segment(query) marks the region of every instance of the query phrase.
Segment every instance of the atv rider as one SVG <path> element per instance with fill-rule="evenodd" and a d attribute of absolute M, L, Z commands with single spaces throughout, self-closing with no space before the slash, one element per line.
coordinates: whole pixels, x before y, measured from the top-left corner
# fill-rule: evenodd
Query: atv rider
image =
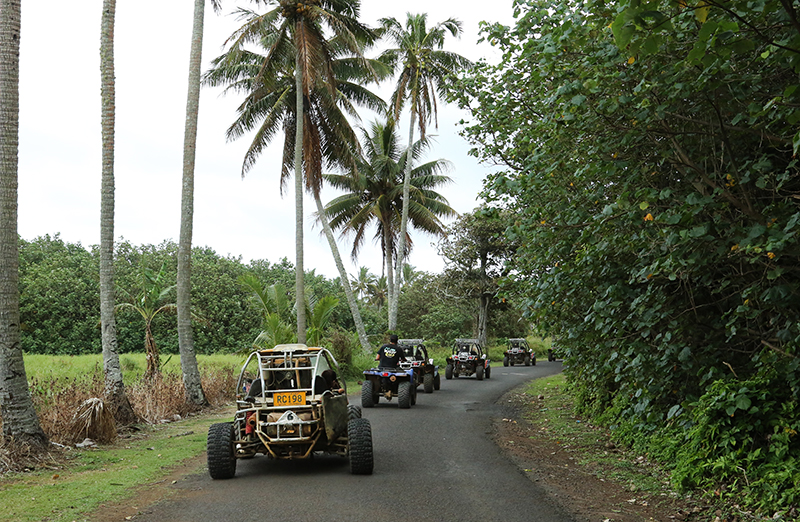
<path fill-rule="evenodd" d="M 391 334 L 389 338 L 389 343 L 382 346 L 379 350 L 375 358 L 376 361 L 379 361 L 379 368 L 391 368 L 393 369 L 399 367 L 399 363 L 406 361 L 403 351 L 398 345 L 398 336 L 395 334 Z"/>

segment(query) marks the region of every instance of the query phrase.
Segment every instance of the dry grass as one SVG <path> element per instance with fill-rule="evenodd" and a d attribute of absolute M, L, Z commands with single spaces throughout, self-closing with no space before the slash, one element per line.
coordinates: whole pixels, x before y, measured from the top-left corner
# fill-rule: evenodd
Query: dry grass
<path fill-rule="evenodd" d="M 104 444 L 113 440 L 108 431 L 107 411 L 98 397 L 102 397 L 104 388 L 103 373 L 99 366 L 94 371 L 81 377 L 66 379 L 47 378 L 30 380 L 31 396 L 43 430 L 53 443 L 70 445 L 87 437 Z M 171 421 L 191 413 L 193 409 L 184 401 L 184 387 L 180 373 L 166 372 L 151 382 L 138 381 L 126 385 L 126 390 L 133 409 L 144 421 L 152 424 Z M 201 369 L 203 388 L 211 407 L 217 407 L 232 401 L 238 372 L 231 368 L 212 366 Z M 28 449 L 14 447 L 0 440 L 0 471 L 40 467 L 44 461 L 59 457 L 55 455 L 37 455 Z"/>

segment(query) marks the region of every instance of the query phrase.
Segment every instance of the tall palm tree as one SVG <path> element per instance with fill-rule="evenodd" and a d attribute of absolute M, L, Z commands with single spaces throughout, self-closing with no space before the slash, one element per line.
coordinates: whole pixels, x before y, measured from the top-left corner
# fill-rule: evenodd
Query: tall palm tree
<path fill-rule="evenodd" d="M 238 10 L 245 23 L 229 40 L 230 50 L 214 61 L 214 68 L 205 76 L 208 83 L 247 93 L 247 98 L 239 108 L 240 116 L 228 130 L 228 139 L 234 139 L 251 130 L 257 131 L 243 163 L 243 176 L 282 126 L 284 133 L 284 150 L 281 180 L 281 188 L 293 169 L 295 177 L 296 228 L 296 304 L 298 341 L 305 341 L 305 323 L 302 242 L 302 203 L 303 179 L 313 195 L 319 213 L 323 207 L 319 196 L 323 163 L 339 167 L 352 165 L 352 147 L 358 143 L 344 113 L 357 118 L 353 102 L 380 110 L 384 102 L 359 84 L 369 72 L 373 77 L 380 77 L 380 64 L 365 59 L 361 51 L 375 40 L 375 34 L 357 21 L 359 0 L 291 2 L 281 0 L 277 8 L 262 15 L 243 9 Z M 340 274 L 340 279 L 364 349 L 369 351 L 369 342 L 331 230 L 323 218 L 322 224 Z M 262 56 L 247 49 L 248 43 L 265 48 L 266 55 Z M 335 36 L 326 40 L 322 25 L 332 30 Z"/>
<path fill-rule="evenodd" d="M 374 306 L 379 310 L 386 304 L 388 292 L 387 279 L 384 275 L 370 284 L 369 291 L 369 303 Z"/>
<path fill-rule="evenodd" d="M 101 205 L 100 278 L 100 299 L 101 333 L 105 386 L 104 394 L 116 421 L 123 425 L 130 425 L 138 420 L 125 391 L 118 351 L 118 346 L 114 313 L 115 305 L 115 276 L 113 259 L 114 255 L 114 200 L 115 111 L 114 37 L 115 9 L 116 0 L 104 0 L 101 21 L 101 112 L 102 143 Z"/>
<path fill-rule="evenodd" d="M 201 84 L 202 43 L 204 28 L 204 10 L 205 0 L 195 0 L 190 58 L 184 142 L 180 232 L 177 259 L 177 324 L 179 339 L 179 348 L 186 402 L 192 405 L 200 407 L 208 404 L 202 386 L 193 343 L 193 334 L 191 316 L 191 256 L 193 225 L 193 210 L 194 176 L 200 88 Z M 220 0 L 212 0 L 212 7 L 217 11 L 220 6 Z"/>
<path fill-rule="evenodd" d="M 20 341 L 19 282 L 19 261 L 17 221 L 18 191 L 19 97 L 19 71 L 20 17 L 20 0 L 0 0 L 0 413 L 2 417 L 4 437 L 14 444 L 40 449 L 47 446 L 48 440 L 41 427 L 29 391 Z"/>
<path fill-rule="evenodd" d="M 395 259 L 399 257 L 398 238 L 401 234 L 400 221 L 403 213 L 407 213 L 414 228 L 435 235 L 443 234 L 442 218 L 457 215 L 445 198 L 433 189 L 451 181 L 450 177 L 440 174 L 451 166 L 446 160 L 436 160 L 419 165 L 410 172 L 409 199 L 403 200 L 403 181 L 406 165 L 419 158 L 428 150 L 432 142 L 427 138 L 417 141 L 411 149 L 400 146 L 394 122 L 384 123 L 374 122 L 369 130 L 362 129 L 363 153 L 357 164 L 359 176 L 330 174 L 325 176 L 327 183 L 346 192 L 328 203 L 324 211 L 330 218 L 331 226 L 345 235 L 354 234 L 352 257 L 356 258 L 373 223 L 377 225 L 375 239 L 380 243 L 387 276 L 387 290 L 390 303 L 397 290 L 393 288 Z M 410 246 L 410 240 L 406 237 L 405 248 Z M 409 201 L 409 205 L 403 205 L 404 201 Z"/>
<path fill-rule="evenodd" d="M 472 66 L 471 62 L 460 55 L 442 50 L 447 32 L 458 38 L 461 33 L 461 22 L 452 17 L 427 29 L 427 14 L 408 14 L 405 28 L 394 18 L 385 18 L 380 21 L 385 34 L 397 46 L 383 52 L 380 59 L 391 65 L 403 64 L 391 100 L 393 118 L 397 121 L 404 106 L 407 101 L 410 109 L 410 120 L 408 140 L 409 148 L 414 142 L 414 128 L 419 127 L 421 138 L 425 138 L 428 123 L 437 116 L 436 92 L 443 96 L 447 79 L 453 79 L 458 71 Z M 396 275 L 389 305 L 389 330 L 396 328 L 398 294 L 402 267 L 405 260 L 409 205 L 405 205 L 401 218 Z M 408 202 L 412 164 L 408 162 L 405 167 L 403 190 L 403 200 Z"/>

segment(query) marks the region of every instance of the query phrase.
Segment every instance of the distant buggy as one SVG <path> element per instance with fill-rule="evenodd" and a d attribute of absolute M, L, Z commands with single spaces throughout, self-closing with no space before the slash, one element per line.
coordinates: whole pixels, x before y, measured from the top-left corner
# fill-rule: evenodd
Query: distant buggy
<path fill-rule="evenodd" d="M 418 388 L 421 384 L 425 393 L 431 393 L 435 390 L 440 390 L 440 376 L 438 366 L 433 365 L 433 359 L 428 357 L 428 353 L 424 343 L 423 339 L 399 339 L 398 344 L 403 351 L 406 361 L 401 363 L 401 368 L 406 369 L 413 368 L 415 377 L 414 385 Z"/>
<path fill-rule="evenodd" d="M 480 342 L 476 339 L 456 339 L 454 343 L 451 355 L 447 357 L 447 364 L 445 372 L 446 379 L 450 379 L 461 376 L 470 376 L 474 374 L 477 380 L 483 380 L 484 376 L 490 378 L 491 370 L 489 358 L 484 352 Z"/>
<path fill-rule="evenodd" d="M 370 421 L 361 417 L 361 408 L 348 404 L 346 391 L 339 384 L 335 373 L 338 367 L 334 358 L 326 349 L 309 347 L 301 344 L 277 345 L 274 349 L 252 352 L 243 366 L 237 385 L 236 398 L 237 409 L 233 422 L 213 424 L 209 429 L 207 444 L 207 463 L 210 476 L 214 479 L 226 479 L 234 477 L 238 459 L 252 457 L 260 453 L 270 458 L 287 460 L 311 458 L 316 451 L 349 457 L 350 471 L 355 474 L 371 474 L 373 470 L 373 453 Z"/>
<path fill-rule="evenodd" d="M 536 365 L 536 355 L 532 352 L 525 338 L 510 338 L 508 341 L 508 345 L 506 350 L 504 353 L 503 364 L 506 368 L 510 364 L 512 367 L 516 364 L 524 364 L 525 366 Z"/>

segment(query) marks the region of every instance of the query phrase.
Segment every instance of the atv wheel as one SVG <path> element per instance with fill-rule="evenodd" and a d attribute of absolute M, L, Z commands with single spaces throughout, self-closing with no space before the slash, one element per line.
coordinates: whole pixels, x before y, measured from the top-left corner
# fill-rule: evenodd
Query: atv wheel
<path fill-rule="evenodd" d="M 348 420 L 357 419 L 362 417 L 362 412 L 361 407 L 349 403 L 347 407 L 348 411 Z"/>
<path fill-rule="evenodd" d="M 508 367 L 509 365 L 509 360 L 508 356 L 504 356 L 503 361 L 503 365 L 504 367 Z"/>
<path fill-rule="evenodd" d="M 411 404 L 412 406 L 416 404 L 417 396 L 417 387 L 413 385 L 412 384 L 411 391 Z"/>
<path fill-rule="evenodd" d="M 410 382 L 405 381 L 398 384 L 398 405 L 400 408 L 407 409 L 412 405 L 412 386 Z"/>
<path fill-rule="evenodd" d="M 434 374 L 426 374 L 423 378 L 423 388 L 425 393 L 432 393 L 434 390 Z"/>
<path fill-rule="evenodd" d="M 530 366 L 531 364 L 531 360 L 530 356 L 526 355 L 524 359 L 524 365 L 526 366 Z"/>
<path fill-rule="evenodd" d="M 449 380 L 453 378 L 453 365 L 449 363 L 446 367 L 445 372 L 445 378 Z"/>
<path fill-rule="evenodd" d="M 534 354 L 531 359 L 531 363 L 534 367 L 536 364 L 536 359 L 535 354 Z"/>
<path fill-rule="evenodd" d="M 552 350 L 548 350 L 548 361 L 551 362 L 555 360 L 555 356 L 553 354 Z"/>
<path fill-rule="evenodd" d="M 371 427 L 368 419 L 360 418 L 352 419 L 348 422 L 348 450 L 350 465 L 350 472 L 353 474 L 372 474 L 373 470 L 373 452 Z"/>
<path fill-rule="evenodd" d="M 373 391 L 373 382 L 369 380 L 365 380 L 362 385 L 361 398 L 361 404 L 363 408 L 371 408 L 376 404 L 375 397 Z"/>
<path fill-rule="evenodd" d="M 228 479 L 234 477 L 236 469 L 237 460 L 234 454 L 233 441 L 233 425 L 230 423 L 217 423 L 210 426 L 208 434 L 207 445 L 207 462 L 209 473 L 212 479 Z"/>
<path fill-rule="evenodd" d="M 440 388 L 440 375 L 437 373 L 434 378 L 434 390 L 439 390 Z"/>
<path fill-rule="evenodd" d="M 485 378 L 488 379 L 490 378 L 491 374 L 491 367 L 489 366 L 487 366 L 485 370 Z"/>
<path fill-rule="evenodd" d="M 477 381 L 478 380 L 483 380 L 484 376 L 484 367 L 482 366 L 478 366 L 475 373 Z"/>

